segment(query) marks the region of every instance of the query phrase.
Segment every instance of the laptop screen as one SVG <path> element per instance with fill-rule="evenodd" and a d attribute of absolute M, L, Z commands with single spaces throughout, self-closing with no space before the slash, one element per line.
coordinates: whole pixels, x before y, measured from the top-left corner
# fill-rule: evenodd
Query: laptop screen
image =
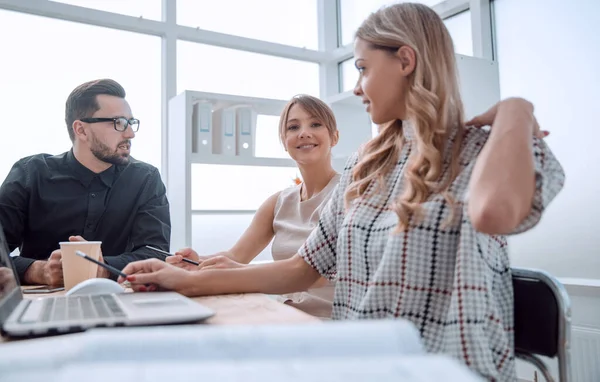
<path fill-rule="evenodd" d="M 8 251 L 8 246 L 5 240 L 2 228 L 0 226 L 0 328 L 2 327 L 5 321 L 22 299 L 22 295 L 20 291 L 20 286 L 16 277 L 16 273 Z"/>

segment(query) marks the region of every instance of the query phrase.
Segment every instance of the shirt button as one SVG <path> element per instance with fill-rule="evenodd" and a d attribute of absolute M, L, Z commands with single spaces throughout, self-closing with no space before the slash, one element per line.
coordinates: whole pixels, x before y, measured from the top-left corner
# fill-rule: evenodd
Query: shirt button
<path fill-rule="evenodd" d="M 93 199 L 94 197 L 95 199 L 96 195 L 95 193 L 91 193 L 90 195 Z"/>

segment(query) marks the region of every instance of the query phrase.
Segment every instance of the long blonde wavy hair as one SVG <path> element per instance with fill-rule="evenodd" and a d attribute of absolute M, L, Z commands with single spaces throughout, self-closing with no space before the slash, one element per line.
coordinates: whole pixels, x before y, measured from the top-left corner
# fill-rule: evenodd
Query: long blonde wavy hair
<path fill-rule="evenodd" d="M 414 49 L 416 61 L 415 69 L 408 79 L 408 87 L 406 95 L 406 121 L 395 120 L 381 126 L 379 134 L 365 145 L 359 154 L 359 160 L 352 173 L 352 181 L 345 194 L 345 203 L 347 208 L 351 201 L 364 195 L 370 190 L 376 192 L 386 186 L 384 177 L 395 168 L 405 140 L 403 136 L 403 123 L 409 122 L 414 130 L 414 145 L 404 174 L 405 182 L 404 191 L 392 207 L 399 218 L 396 233 L 408 229 L 411 218 L 419 216 L 421 206 L 433 193 L 442 193 L 451 206 L 456 205 L 447 189 L 458 174 L 460 148 L 464 131 L 463 121 L 464 117 L 463 105 L 460 96 L 457 70 L 453 44 L 449 33 L 439 15 L 427 6 L 411 3 L 399 3 L 382 8 L 369 16 L 357 30 L 356 37 L 370 44 L 372 48 L 393 52 L 404 45 Z M 453 143 L 447 151 L 449 139 Z M 449 223 L 455 213 L 451 213 Z"/>

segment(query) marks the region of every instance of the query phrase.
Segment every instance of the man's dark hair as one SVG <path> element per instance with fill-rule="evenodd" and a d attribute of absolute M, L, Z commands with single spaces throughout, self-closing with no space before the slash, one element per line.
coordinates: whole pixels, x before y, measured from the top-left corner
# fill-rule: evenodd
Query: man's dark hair
<path fill-rule="evenodd" d="M 74 142 L 75 136 L 72 125 L 74 121 L 84 118 L 89 117 L 100 108 L 97 101 L 97 95 L 107 95 L 125 98 L 126 93 L 123 87 L 115 81 L 110 79 L 101 79 L 90 81 L 80 85 L 72 91 L 66 101 L 65 120 L 71 141 Z"/>

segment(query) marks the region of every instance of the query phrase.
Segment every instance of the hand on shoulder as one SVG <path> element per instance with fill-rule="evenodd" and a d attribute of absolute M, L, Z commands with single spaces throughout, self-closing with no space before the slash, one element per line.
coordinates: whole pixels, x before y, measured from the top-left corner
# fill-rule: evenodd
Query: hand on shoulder
<path fill-rule="evenodd" d="M 517 113 L 523 113 L 527 115 L 530 115 L 533 120 L 533 134 L 538 138 L 543 138 L 549 135 L 549 131 L 541 130 L 537 120 L 533 114 L 534 110 L 534 107 L 532 103 L 522 98 L 512 97 L 503 100 L 497 103 L 485 112 L 473 118 L 465 123 L 468 126 L 473 126 L 479 128 L 487 126 L 493 126 L 494 123 L 499 115 L 504 111 L 512 117 Z"/>

